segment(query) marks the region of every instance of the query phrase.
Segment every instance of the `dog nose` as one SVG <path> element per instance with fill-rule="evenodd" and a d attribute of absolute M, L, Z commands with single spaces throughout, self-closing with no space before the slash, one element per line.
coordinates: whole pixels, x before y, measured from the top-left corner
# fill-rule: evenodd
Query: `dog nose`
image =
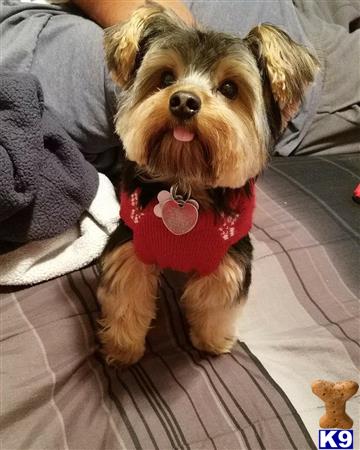
<path fill-rule="evenodd" d="M 190 92 L 182 91 L 178 91 L 173 94 L 170 98 L 169 103 L 169 108 L 172 114 L 177 117 L 181 119 L 189 119 L 199 112 L 201 106 L 201 102 L 200 98 L 196 95 Z"/>

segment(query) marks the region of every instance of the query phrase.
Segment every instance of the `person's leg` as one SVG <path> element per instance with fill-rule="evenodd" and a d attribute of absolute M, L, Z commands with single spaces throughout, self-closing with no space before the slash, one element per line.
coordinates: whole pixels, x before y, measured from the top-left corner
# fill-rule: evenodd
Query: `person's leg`
<path fill-rule="evenodd" d="M 328 22 L 330 12 L 325 19 L 324 12 L 318 11 L 319 6 L 302 0 L 296 1 L 299 18 L 309 38 L 317 48 L 317 52 L 320 58 L 323 78 L 323 87 L 320 102 L 313 122 L 299 148 L 295 151 L 295 155 L 312 154 L 318 154 L 349 153 L 360 152 L 359 134 L 360 126 L 360 79 L 359 75 L 360 59 L 360 29 L 350 34 L 347 27 Z M 351 2 L 336 2 L 331 2 L 333 10 L 341 6 Z"/>
<path fill-rule="evenodd" d="M 349 24 L 355 19 L 360 17 L 360 2 L 357 0 L 343 0 L 321 1 L 295 0 L 293 1 L 299 10 L 305 13 L 308 17 L 315 16 L 330 24 L 337 24 L 349 31 Z"/>
<path fill-rule="evenodd" d="M 0 13 L 1 29 L 1 69 L 10 72 L 29 72 L 38 77 L 44 93 L 45 106 L 55 114 L 64 128 L 74 140 L 87 159 L 94 163 L 98 169 L 104 169 L 112 164 L 115 152 L 119 152 L 119 140 L 114 133 L 112 117 L 115 111 L 114 87 L 109 78 L 105 66 L 103 48 L 103 30 L 93 22 L 77 15 L 75 11 L 65 9 L 57 6 L 26 4 L 12 1 L 3 3 Z"/>

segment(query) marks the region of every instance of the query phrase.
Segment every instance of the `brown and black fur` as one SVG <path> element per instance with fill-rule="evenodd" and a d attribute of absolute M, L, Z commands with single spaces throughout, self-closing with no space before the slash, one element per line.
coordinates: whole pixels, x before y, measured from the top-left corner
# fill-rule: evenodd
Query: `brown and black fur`
<path fill-rule="evenodd" d="M 123 170 L 121 189 L 130 193 L 141 187 L 140 203 L 144 207 L 161 191 L 176 184 L 183 193 L 191 191 L 191 196 L 199 202 L 200 211 L 211 209 L 217 214 L 232 214 L 229 200 L 234 189 L 242 189 L 249 194 L 249 181 L 256 178 L 265 167 L 274 145 L 300 106 L 307 85 L 313 81 L 317 67 L 316 59 L 303 47 L 295 43 L 282 30 L 267 24 L 257 26 L 244 38 L 186 25 L 172 12 L 150 1 L 146 6 L 139 8 L 125 24 L 120 24 L 105 31 L 105 48 L 108 65 L 115 81 L 123 88 L 115 121 L 116 131 L 122 140 L 127 158 Z M 119 226 L 109 240 L 101 260 L 102 275 L 98 291 L 103 313 L 101 338 L 108 361 L 129 364 L 136 362 L 144 353 L 146 333 L 155 314 L 159 267 L 143 264 L 134 253 L 131 230 L 120 220 Z M 190 325 L 192 344 L 199 349 L 217 354 L 230 351 L 237 336 L 237 323 L 251 283 L 252 246 L 248 235 L 232 246 L 214 273 L 203 277 L 191 273 L 181 300 Z M 184 92 L 195 101 L 196 111 L 185 117 L 174 113 L 170 106 L 170 98 Z M 174 138 L 173 131 L 176 127 L 186 128 L 194 137 L 188 143 Z"/>

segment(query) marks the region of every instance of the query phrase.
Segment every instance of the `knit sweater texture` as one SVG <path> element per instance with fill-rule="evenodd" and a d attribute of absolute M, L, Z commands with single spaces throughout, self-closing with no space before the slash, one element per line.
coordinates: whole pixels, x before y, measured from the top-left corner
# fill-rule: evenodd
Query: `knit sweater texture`
<path fill-rule="evenodd" d="M 140 190 L 138 189 L 131 194 L 121 192 L 121 205 L 120 216 L 125 223 L 133 232 L 133 241 L 136 254 L 141 261 L 147 264 L 155 264 L 164 269 L 167 268 L 182 272 L 195 272 L 202 276 L 207 275 L 215 271 L 230 247 L 246 236 L 251 229 L 253 212 L 255 205 L 255 195 L 253 183 L 251 183 L 251 195 L 246 195 L 242 189 L 234 190 L 231 202 L 231 206 L 234 212 L 230 215 L 216 213 L 212 210 L 205 210 L 200 208 L 197 224 L 191 231 L 183 235 L 175 235 L 167 229 L 162 220 L 154 214 L 154 207 L 158 203 L 155 197 L 143 208 L 139 205 L 139 198 Z"/>

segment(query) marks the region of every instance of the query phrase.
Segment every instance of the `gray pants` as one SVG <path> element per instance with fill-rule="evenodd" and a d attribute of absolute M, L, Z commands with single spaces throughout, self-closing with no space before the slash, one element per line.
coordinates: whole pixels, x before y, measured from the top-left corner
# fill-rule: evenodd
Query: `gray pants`
<path fill-rule="evenodd" d="M 57 114 L 62 125 L 77 143 L 80 149 L 97 168 L 105 171 L 112 165 L 119 148 L 119 140 L 114 134 L 113 117 L 116 106 L 116 88 L 110 80 L 104 63 L 101 28 L 83 17 L 76 10 L 63 7 L 20 3 L 16 1 L 0 0 L 1 40 L 1 70 L 31 72 L 39 78 L 44 91 L 45 101 L 50 109 Z M 258 1 L 254 2 L 239 0 L 235 1 L 199 1 L 187 2 L 198 21 L 213 28 L 244 35 L 255 25 L 261 22 L 271 22 L 284 28 L 292 37 L 315 51 L 323 64 L 323 70 L 315 86 L 310 88 L 301 111 L 289 126 L 277 147 L 277 153 L 284 156 L 301 153 L 330 153 L 334 151 L 352 152 L 358 151 L 359 105 L 359 31 L 349 35 L 341 25 L 330 24 L 319 26 L 325 19 L 316 16 L 314 23 L 306 18 L 315 14 L 307 5 L 313 2 L 296 2 L 296 6 L 289 0 Z M 339 59 L 347 64 L 337 65 Z M 326 33 L 327 40 L 322 39 Z"/>
<path fill-rule="evenodd" d="M 349 34 L 349 25 L 353 19 L 360 18 L 360 4 L 358 0 L 317 1 L 295 0 L 299 19 L 310 40 L 314 45 L 322 66 L 322 90 L 316 114 L 313 120 L 312 124 L 295 154 L 328 154 L 352 152 L 360 152 L 360 29 Z"/>

